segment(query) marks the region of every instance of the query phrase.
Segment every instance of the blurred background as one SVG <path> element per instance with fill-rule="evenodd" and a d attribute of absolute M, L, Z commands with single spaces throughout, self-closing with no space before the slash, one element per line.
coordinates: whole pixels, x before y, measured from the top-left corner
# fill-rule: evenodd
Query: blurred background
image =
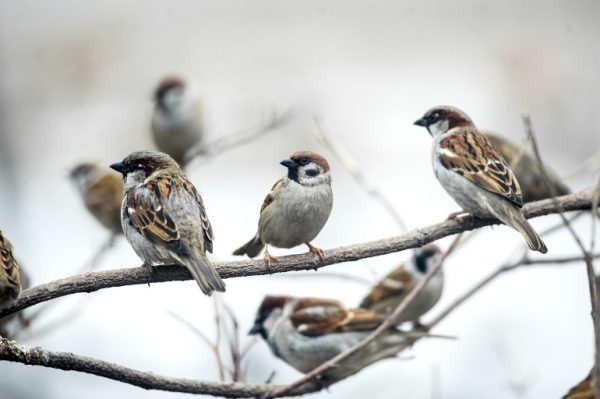
<path fill-rule="evenodd" d="M 430 164 L 430 136 L 412 123 L 433 105 L 452 104 L 465 110 L 481 129 L 491 129 L 518 143 L 525 137 L 520 114 L 530 112 L 544 158 L 560 176 L 567 176 L 600 148 L 598 108 L 600 57 L 600 4 L 596 1 L 378 1 L 143 1 L 0 1 L 0 186 L 0 223 L 34 285 L 76 274 L 109 235 L 88 213 L 67 176 L 77 162 L 92 160 L 109 165 L 132 151 L 153 147 L 149 132 L 153 88 L 164 75 L 176 73 L 196 83 L 202 98 L 209 141 L 257 124 L 272 110 L 294 109 L 291 123 L 211 160 L 190 164 L 188 174 L 203 196 L 216 236 L 214 260 L 232 259 L 231 252 L 254 235 L 261 202 L 275 180 L 286 172 L 278 163 L 294 150 L 311 149 L 326 155 L 332 165 L 335 206 L 329 221 L 314 244 L 324 249 L 400 234 L 391 217 L 358 186 L 333 156 L 315 140 L 314 114 L 320 117 L 326 132 L 344 145 L 364 172 L 390 199 L 411 229 L 439 222 L 458 208 L 434 179 Z M 458 336 L 458 341 L 424 340 L 396 360 L 383 361 L 311 398 L 525 398 L 558 397 L 588 372 L 593 360 L 593 337 L 585 267 L 581 264 L 525 268 L 503 275 L 441 323 L 433 332 Z M 210 337 L 214 337 L 213 306 L 192 281 L 110 289 L 62 298 L 32 324 L 30 337 L 21 343 L 56 351 L 72 352 L 159 374 L 207 380 L 219 379 L 211 350 L 192 332 L 167 313 L 179 314 Z M 85 397 L 171 398 L 185 395 L 154 392 L 89 375 L 3 362 L 0 366 L 0 390 L 4 398 L 70 398 Z M 354 307 L 369 289 L 367 285 L 311 272 L 228 280 L 222 300 L 234 310 L 244 334 L 251 326 L 257 307 L 265 293 L 332 297 Z M 513 230 L 500 226 L 486 229 L 445 263 L 446 291 L 430 317 L 502 263 L 523 240 Z M 300 374 L 273 356 L 261 341 L 246 356 L 247 382 L 264 382 L 275 369 L 274 384 L 294 381 Z M 406 252 L 326 268 L 321 271 L 354 275 L 374 281 L 411 255 Z M 140 266 L 141 262 L 122 237 L 103 259 L 100 269 Z M 546 238 L 550 256 L 578 254 L 570 236 L 563 232 Z M 594 184 L 598 176 L 590 173 L 566 181 L 574 191 Z M 586 243 L 590 242 L 590 219 L 586 215 L 574 225 Z M 557 215 L 533 220 L 537 230 L 558 223 Z M 276 255 L 305 252 L 300 248 L 272 251 Z M 45 331 L 35 329 L 59 320 L 61 324 Z M 447 248 L 450 237 L 439 244 Z"/>

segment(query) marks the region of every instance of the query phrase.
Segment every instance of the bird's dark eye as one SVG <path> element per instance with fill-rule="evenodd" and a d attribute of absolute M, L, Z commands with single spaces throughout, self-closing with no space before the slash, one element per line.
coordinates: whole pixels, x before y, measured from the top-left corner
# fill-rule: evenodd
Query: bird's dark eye
<path fill-rule="evenodd" d="M 299 159 L 298 163 L 303 166 L 307 165 L 309 162 L 309 160 L 307 158 L 303 157 Z"/>
<path fill-rule="evenodd" d="M 431 121 L 433 122 L 437 122 L 440 118 L 440 114 L 437 112 L 435 113 L 431 116 Z"/>

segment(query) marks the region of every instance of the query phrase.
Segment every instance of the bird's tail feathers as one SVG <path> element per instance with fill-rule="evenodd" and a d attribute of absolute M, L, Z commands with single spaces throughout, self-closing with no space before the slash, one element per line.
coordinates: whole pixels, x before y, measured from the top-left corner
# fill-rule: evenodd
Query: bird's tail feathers
<path fill-rule="evenodd" d="M 516 209 L 512 212 L 510 212 L 510 223 L 502 221 L 511 226 L 520 233 L 525 239 L 529 248 L 533 251 L 537 251 L 543 254 L 547 253 L 548 249 L 543 241 L 528 221 L 524 217 L 520 211 Z"/>
<path fill-rule="evenodd" d="M 210 296 L 214 291 L 225 292 L 226 287 L 224 282 L 206 255 L 201 253 L 197 260 L 189 259 L 182 260 L 182 262 L 188 269 L 204 294 Z"/>
<path fill-rule="evenodd" d="M 257 235 L 244 245 L 233 252 L 233 255 L 247 255 L 251 258 L 258 256 L 264 248 L 264 244 L 260 238 L 257 233 Z"/>

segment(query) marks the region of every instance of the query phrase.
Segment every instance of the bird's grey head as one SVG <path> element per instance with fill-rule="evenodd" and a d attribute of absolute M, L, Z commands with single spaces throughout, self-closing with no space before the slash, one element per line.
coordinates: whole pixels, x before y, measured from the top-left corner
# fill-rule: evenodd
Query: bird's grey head
<path fill-rule="evenodd" d="M 293 297 L 283 296 L 266 296 L 259 307 L 253 327 L 250 330 L 248 334 L 253 335 L 260 334 L 264 340 L 268 340 L 268 336 L 270 328 L 278 317 L 282 314 L 283 309 L 286 304 L 293 300 Z"/>
<path fill-rule="evenodd" d="M 183 79 L 173 76 L 166 77 L 160 81 L 154 93 L 154 98 L 157 108 L 161 111 L 167 113 L 174 112 L 182 107 L 185 102 L 185 97 L 186 85 Z"/>
<path fill-rule="evenodd" d="M 324 183 L 331 183 L 330 171 L 329 165 L 326 159 L 320 155 L 311 151 L 297 151 L 290 155 L 289 159 L 284 160 L 279 163 L 288 168 L 288 178 L 300 184 L 308 186 L 316 185 Z"/>
<path fill-rule="evenodd" d="M 450 106 L 438 106 L 427 111 L 423 117 L 414 122 L 415 125 L 425 127 L 433 137 L 443 134 L 456 127 L 470 126 L 474 125 L 472 121 L 464 112 L 457 108 Z"/>
<path fill-rule="evenodd" d="M 160 152 L 145 150 L 131 153 L 120 162 L 110 165 L 111 168 L 122 174 L 126 184 L 126 188 L 131 185 L 140 183 L 157 171 L 166 170 L 179 170 L 178 164 L 167 154 Z"/>
<path fill-rule="evenodd" d="M 91 183 L 98 178 L 99 172 L 99 166 L 93 163 L 85 162 L 86 163 L 81 163 L 72 168 L 69 174 L 70 179 L 80 192 L 84 192 Z"/>
<path fill-rule="evenodd" d="M 412 267 L 414 272 L 424 275 L 441 260 L 442 254 L 441 250 L 435 245 L 431 244 L 416 249 L 414 252 L 412 262 Z"/>

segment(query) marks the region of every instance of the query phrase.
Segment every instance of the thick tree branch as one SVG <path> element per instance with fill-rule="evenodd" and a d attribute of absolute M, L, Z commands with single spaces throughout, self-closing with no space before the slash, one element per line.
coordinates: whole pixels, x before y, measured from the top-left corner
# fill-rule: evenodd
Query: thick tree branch
<path fill-rule="evenodd" d="M 0 338 L 0 360 L 17 362 L 29 365 L 41 366 L 58 369 L 83 372 L 137 386 L 144 389 L 199 394 L 235 398 L 255 397 L 278 387 L 266 384 L 250 384 L 230 382 L 212 382 L 163 376 L 148 372 L 139 371 L 126 367 L 88 357 L 66 352 L 53 352 L 37 348 L 22 346 L 5 338 Z M 299 395 L 319 390 L 318 386 L 313 384 L 291 392 L 290 395 Z"/>
<path fill-rule="evenodd" d="M 402 251 L 407 249 L 419 247 L 447 236 L 499 223 L 496 219 L 478 219 L 469 216 L 455 220 L 449 220 L 429 226 L 417 229 L 402 235 L 386 239 L 341 247 L 325 251 L 325 257 L 321 262 L 311 254 L 294 255 L 279 257 L 277 262 L 271 268 L 271 273 L 279 273 L 313 269 L 335 264 Z M 142 267 L 87 273 L 42 284 L 24 291 L 15 305 L 0 311 L 1 317 L 46 301 L 75 293 L 94 292 L 105 288 L 173 281 L 191 280 L 191 276 L 184 266 L 159 266 L 152 271 Z M 526 217 L 531 218 L 556 213 L 560 209 L 567 211 L 591 209 L 592 200 L 592 188 L 576 193 L 559 197 L 556 204 L 550 199 L 527 204 L 522 208 Z M 263 260 L 242 260 L 240 261 L 214 262 L 222 278 L 233 278 L 269 274 Z"/>

